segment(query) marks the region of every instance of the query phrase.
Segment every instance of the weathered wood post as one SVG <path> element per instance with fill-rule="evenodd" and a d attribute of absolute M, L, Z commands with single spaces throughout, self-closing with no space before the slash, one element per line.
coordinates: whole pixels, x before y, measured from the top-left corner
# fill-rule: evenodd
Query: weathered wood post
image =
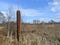
<path fill-rule="evenodd" d="M 21 19 L 21 15 L 20 10 L 17 10 L 17 37 L 18 43 L 20 39 L 19 40 L 20 35 L 20 31 Z"/>

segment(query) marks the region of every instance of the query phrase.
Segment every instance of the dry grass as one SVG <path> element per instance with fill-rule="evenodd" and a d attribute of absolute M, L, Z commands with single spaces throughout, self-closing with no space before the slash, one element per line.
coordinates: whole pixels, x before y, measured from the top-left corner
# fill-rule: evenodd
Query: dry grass
<path fill-rule="evenodd" d="M 35 33 L 25 33 L 21 35 L 21 43 L 19 44 L 24 45 L 60 45 L 60 43 L 57 38 L 55 39 L 51 37 L 48 37 L 48 35 L 43 35 Z"/>
<path fill-rule="evenodd" d="M 52 25 L 51 24 L 37 25 L 31 25 L 27 24 L 29 25 L 25 24 L 27 25 L 22 25 L 21 33 L 20 38 L 20 45 L 60 45 L 60 24 L 56 24 Z M 0 35 L 0 45 L 18 45 L 18 43 L 16 37 L 16 35 L 14 39 L 12 34 L 10 37 L 9 37 L 2 35 Z M 14 27 L 14 29 L 15 29 L 15 28 Z M 4 34 L 5 34 L 5 33 L 4 32 Z M 16 33 L 15 32 L 15 34 L 16 34 Z"/>

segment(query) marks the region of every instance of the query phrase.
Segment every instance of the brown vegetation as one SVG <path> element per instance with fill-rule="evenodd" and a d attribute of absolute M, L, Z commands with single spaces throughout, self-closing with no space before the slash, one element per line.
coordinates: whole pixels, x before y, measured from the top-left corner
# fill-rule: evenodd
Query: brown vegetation
<path fill-rule="evenodd" d="M 20 45 L 60 45 L 60 24 L 58 23 L 56 24 L 21 24 L 21 30 L 20 41 Z M 0 31 L 2 34 L 0 36 L 0 45 L 6 45 L 4 44 L 9 45 L 7 44 L 13 45 L 14 44 L 15 45 L 16 42 L 16 45 L 17 45 L 16 41 L 17 43 L 16 34 L 16 24 L 12 23 L 11 23 L 10 27 L 12 28 L 9 30 L 13 30 L 13 36 L 8 37 L 6 36 L 7 34 L 7 32 L 6 27 L 4 30 L 4 28 L 0 30 Z M 6 34 L 5 36 L 4 34 L 5 34 Z M 6 25 L 5 24 L 5 26 L 6 26 Z"/>

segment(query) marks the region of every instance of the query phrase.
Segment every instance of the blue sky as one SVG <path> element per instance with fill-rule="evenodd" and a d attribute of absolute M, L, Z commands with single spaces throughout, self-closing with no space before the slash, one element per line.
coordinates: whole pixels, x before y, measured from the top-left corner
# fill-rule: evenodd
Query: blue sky
<path fill-rule="evenodd" d="M 40 20 L 40 21 L 44 21 L 47 22 L 50 21 L 51 19 L 55 21 L 60 21 L 60 0 L 19 0 L 20 3 L 19 3 L 19 6 L 21 11 L 21 16 L 22 16 L 22 19 L 24 22 L 32 22 L 33 20 Z M 7 15 L 6 15 L 7 12 L 9 7 L 12 8 L 13 11 L 12 12 L 15 13 L 12 16 L 13 19 L 12 20 L 15 20 L 16 19 L 16 11 L 18 9 L 18 1 L 17 0 L 0 0 L 0 11 L 2 11 L 7 18 Z M 13 8 L 12 7 L 13 7 Z"/>

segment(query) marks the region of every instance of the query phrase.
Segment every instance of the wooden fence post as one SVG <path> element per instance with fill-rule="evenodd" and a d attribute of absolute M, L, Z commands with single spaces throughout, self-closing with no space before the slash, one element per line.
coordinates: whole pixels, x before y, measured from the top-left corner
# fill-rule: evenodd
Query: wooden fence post
<path fill-rule="evenodd" d="M 21 19 L 21 15 L 20 10 L 17 10 L 17 37 L 18 43 L 20 39 L 19 40 L 20 35 L 20 31 Z"/>

